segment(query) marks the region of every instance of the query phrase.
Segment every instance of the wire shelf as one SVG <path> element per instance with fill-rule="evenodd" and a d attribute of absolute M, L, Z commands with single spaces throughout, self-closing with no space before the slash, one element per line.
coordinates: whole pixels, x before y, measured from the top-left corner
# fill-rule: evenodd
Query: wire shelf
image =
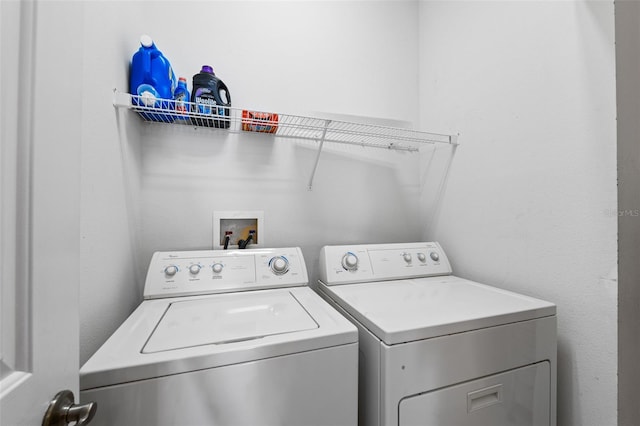
<path fill-rule="evenodd" d="M 178 105 L 175 100 L 153 99 L 146 99 L 140 96 L 116 91 L 114 93 L 114 106 L 134 109 L 144 121 L 170 123 L 202 127 L 209 127 L 235 133 L 246 132 L 262 133 L 286 138 L 305 139 L 405 151 L 418 151 L 421 145 L 439 143 L 457 145 L 457 135 L 438 134 L 406 129 L 336 120 L 252 110 L 235 107 L 197 105 L 191 102 L 184 102 Z"/>

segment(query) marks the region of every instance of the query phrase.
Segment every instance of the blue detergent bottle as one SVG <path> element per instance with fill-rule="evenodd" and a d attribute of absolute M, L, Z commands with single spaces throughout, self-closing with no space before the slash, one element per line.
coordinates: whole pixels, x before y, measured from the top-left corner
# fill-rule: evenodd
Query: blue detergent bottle
<path fill-rule="evenodd" d="M 140 39 L 141 48 L 133 55 L 130 72 L 130 92 L 133 96 L 133 105 L 139 105 L 161 110 L 172 110 L 174 93 L 176 86 L 176 78 L 169 61 L 156 46 L 149 35 L 142 35 Z M 141 116 L 147 120 L 169 122 L 173 122 L 173 114 L 154 114 L 140 111 Z"/>
<path fill-rule="evenodd" d="M 187 81 L 185 77 L 180 77 L 178 81 L 178 85 L 174 92 L 175 110 L 176 113 L 175 118 L 176 120 L 185 121 L 189 121 L 190 105 L 190 94 L 187 87 Z"/>

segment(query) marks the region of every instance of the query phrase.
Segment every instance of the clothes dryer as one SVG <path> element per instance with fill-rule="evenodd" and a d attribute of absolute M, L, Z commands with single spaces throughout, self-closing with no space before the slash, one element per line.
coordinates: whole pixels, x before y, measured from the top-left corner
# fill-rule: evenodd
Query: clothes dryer
<path fill-rule="evenodd" d="M 359 386 L 359 424 L 369 426 L 445 425 L 556 426 L 556 307 L 552 303 L 453 276 L 448 258 L 438 243 L 408 243 L 404 244 L 348 245 L 323 247 L 320 254 L 318 292 L 359 328 L 360 363 Z"/>
<path fill-rule="evenodd" d="M 80 370 L 81 401 L 97 401 L 98 410 L 92 424 L 111 425 L 356 425 L 357 418 L 357 329 L 307 286 L 308 280 L 303 254 L 299 248 L 222 251 L 159 252 L 152 256 L 146 279 L 143 302 Z"/>

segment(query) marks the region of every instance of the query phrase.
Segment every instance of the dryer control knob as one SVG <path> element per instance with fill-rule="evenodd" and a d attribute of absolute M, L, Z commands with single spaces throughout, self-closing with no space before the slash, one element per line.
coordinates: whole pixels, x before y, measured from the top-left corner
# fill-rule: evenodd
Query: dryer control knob
<path fill-rule="evenodd" d="M 167 277 L 171 277 L 175 275 L 178 271 L 178 267 L 174 265 L 169 265 L 171 266 L 167 266 L 164 270 L 164 272 Z"/>
<path fill-rule="evenodd" d="M 354 253 L 348 252 L 342 258 L 342 265 L 344 269 L 349 271 L 353 271 L 357 270 L 358 266 L 358 258 Z"/>
<path fill-rule="evenodd" d="M 412 257 L 410 253 L 403 253 L 403 258 L 406 263 L 411 263 L 412 259 Z"/>
<path fill-rule="evenodd" d="M 197 264 L 192 264 L 189 268 L 189 272 L 194 275 L 196 275 L 200 272 L 201 268 L 201 265 Z"/>
<path fill-rule="evenodd" d="M 216 263 L 212 265 L 212 269 L 215 274 L 222 272 L 223 268 L 223 265 L 220 263 Z"/>
<path fill-rule="evenodd" d="M 277 275 L 282 275 L 288 272 L 289 268 L 289 264 L 287 259 L 283 256 L 278 256 L 270 259 L 269 266 L 272 272 Z"/>
<path fill-rule="evenodd" d="M 437 262 L 438 260 L 439 262 L 439 254 L 436 252 L 430 252 L 430 256 L 432 260 Z"/>

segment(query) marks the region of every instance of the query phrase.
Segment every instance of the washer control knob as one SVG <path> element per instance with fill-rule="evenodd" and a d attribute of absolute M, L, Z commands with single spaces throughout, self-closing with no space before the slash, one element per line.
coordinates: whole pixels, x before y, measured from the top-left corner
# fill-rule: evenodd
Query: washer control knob
<path fill-rule="evenodd" d="M 411 263 L 412 259 L 412 257 L 410 253 L 403 253 L 403 258 L 406 263 Z"/>
<path fill-rule="evenodd" d="M 196 275 L 200 272 L 201 268 L 201 265 L 197 264 L 192 264 L 189 268 L 189 272 L 194 275 Z"/>
<path fill-rule="evenodd" d="M 430 252 L 430 258 L 434 261 L 439 261 L 439 254 L 436 252 L 432 252 L 434 251 Z"/>
<path fill-rule="evenodd" d="M 175 275 L 178 271 L 178 267 L 175 265 L 168 265 L 164 270 L 164 272 L 167 277 L 171 277 Z"/>
<path fill-rule="evenodd" d="M 212 265 L 212 269 L 214 273 L 218 274 L 218 273 L 222 272 L 223 268 L 223 265 L 220 263 L 216 263 Z"/>
<path fill-rule="evenodd" d="M 348 252 L 342 256 L 342 265 L 345 270 L 352 271 L 356 271 L 358 267 L 358 258 L 355 254 L 351 252 Z"/>
<path fill-rule="evenodd" d="M 424 263 L 426 260 L 426 255 L 424 253 L 420 252 L 417 256 L 420 261 L 420 262 Z"/>
<path fill-rule="evenodd" d="M 278 256 L 270 259 L 269 266 L 272 272 L 277 275 L 282 275 L 288 272 L 289 268 L 289 263 L 285 256 Z"/>

